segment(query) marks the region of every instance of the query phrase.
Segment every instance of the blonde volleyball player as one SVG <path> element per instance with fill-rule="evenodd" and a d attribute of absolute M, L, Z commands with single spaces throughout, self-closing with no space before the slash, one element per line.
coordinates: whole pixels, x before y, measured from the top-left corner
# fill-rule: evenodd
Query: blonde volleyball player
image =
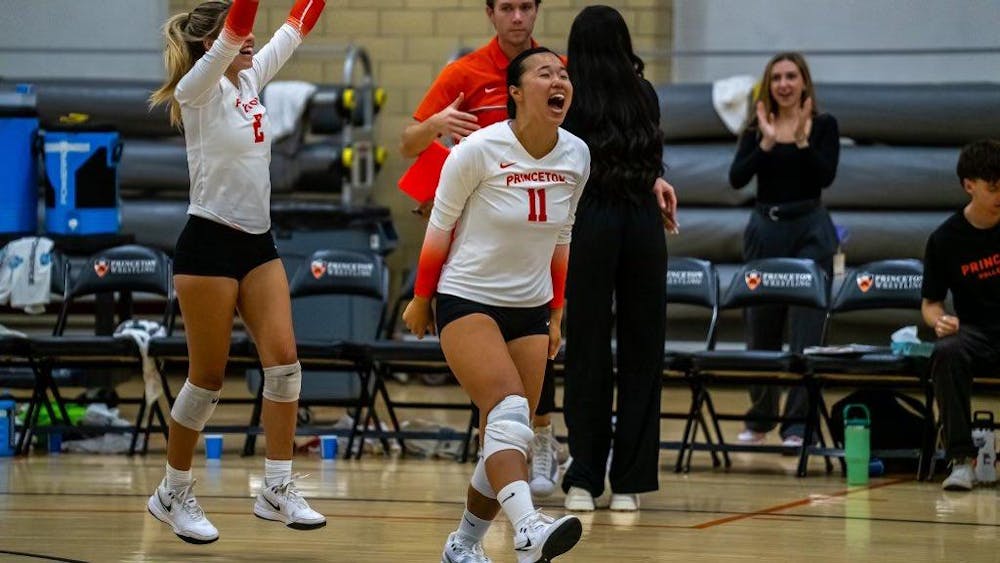
<path fill-rule="evenodd" d="M 571 231 L 576 207 L 589 174 L 590 153 L 584 141 L 559 128 L 572 99 L 573 89 L 562 60 L 548 49 L 536 46 L 514 57 L 507 70 L 508 111 L 511 118 L 473 132 L 453 149 L 444 166 L 420 257 L 415 295 L 402 314 L 408 328 L 420 338 L 436 326 L 448 364 L 482 414 L 483 454 L 471 479 L 466 510 L 458 529 L 449 536 L 441 559 L 445 563 L 488 563 L 481 543 L 498 504 L 514 527 L 514 548 L 520 563 L 546 562 L 574 547 L 583 531 L 580 521 L 573 515 L 554 520 L 534 508 L 528 481 L 527 453 L 533 438 L 531 416 L 539 397 L 547 357 L 553 357 L 560 347 L 563 300 Z"/>
<path fill-rule="evenodd" d="M 293 332 L 287 280 L 270 233 L 270 195 L 269 168 L 271 141 L 268 115 L 258 96 L 316 23 L 324 6 L 324 0 L 297 0 L 286 21 L 257 53 L 252 32 L 258 0 L 206 1 L 188 13 L 172 16 L 165 25 L 167 80 L 150 98 L 153 105 L 168 104 L 172 123 L 183 128 L 186 140 L 191 190 L 188 221 L 175 248 L 174 282 L 184 320 L 190 360 L 188 377 L 172 408 L 167 453 L 166 476 L 148 501 L 148 510 L 189 543 L 211 543 L 220 537 L 193 495 L 192 458 L 198 437 L 218 403 L 228 356 L 234 310 L 238 311 L 256 345 L 264 369 L 263 422 L 266 438 L 265 484 L 252 507 L 256 516 L 298 529 L 313 529 L 326 525 L 326 517 L 311 509 L 296 488 L 290 469 L 301 375 Z"/>

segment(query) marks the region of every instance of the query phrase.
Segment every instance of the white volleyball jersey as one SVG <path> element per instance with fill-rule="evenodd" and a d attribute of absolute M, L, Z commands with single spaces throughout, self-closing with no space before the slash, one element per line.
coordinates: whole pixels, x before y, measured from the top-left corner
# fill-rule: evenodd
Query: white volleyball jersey
<path fill-rule="evenodd" d="M 439 280 L 437 291 L 493 306 L 532 307 L 548 303 L 553 296 L 550 266 L 556 244 L 569 244 L 577 204 L 589 176 L 590 152 L 583 140 L 559 128 L 557 145 L 544 157 L 536 160 L 520 145 L 508 121 L 502 121 L 474 132 L 453 148 L 443 167 L 430 221 L 435 227 L 447 231 L 455 229 L 453 241 Z"/>
<path fill-rule="evenodd" d="M 288 59 L 302 40 L 299 32 L 286 23 L 278 29 L 269 42 L 254 55 L 252 68 L 239 72 L 239 87 L 235 86 L 223 75 L 242 47 L 242 40 L 237 42 L 222 33 L 210 49 L 179 82 L 174 93 L 181 107 L 190 177 L 190 204 L 187 213 L 227 225 L 233 228 L 255 234 L 264 233 L 270 228 L 270 182 L 271 138 L 266 110 L 260 101 L 260 91 Z"/>

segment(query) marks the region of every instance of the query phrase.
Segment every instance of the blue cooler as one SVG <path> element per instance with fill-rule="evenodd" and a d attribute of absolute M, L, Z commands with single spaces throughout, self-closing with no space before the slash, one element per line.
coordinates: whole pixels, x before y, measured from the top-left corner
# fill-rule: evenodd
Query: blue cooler
<path fill-rule="evenodd" d="M 19 85 L 17 92 L 0 92 L 0 147 L 0 200 L 0 234 L 35 234 L 37 230 L 37 135 L 39 124 L 36 110 L 35 97 L 31 92 L 30 85 Z"/>
<path fill-rule="evenodd" d="M 73 127 L 62 129 L 45 129 L 44 136 L 46 204 L 45 229 L 47 233 L 62 235 L 82 235 L 118 233 L 120 225 L 120 204 L 118 170 L 122 147 L 118 132 L 112 129 Z"/>

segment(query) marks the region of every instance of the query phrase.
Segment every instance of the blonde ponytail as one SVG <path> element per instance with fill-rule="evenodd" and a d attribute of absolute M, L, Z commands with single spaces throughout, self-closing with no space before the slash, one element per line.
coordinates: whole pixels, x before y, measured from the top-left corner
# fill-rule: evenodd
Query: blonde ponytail
<path fill-rule="evenodd" d="M 174 90 L 182 78 L 193 66 L 196 60 L 204 54 L 203 40 L 216 38 L 224 24 L 229 7 L 229 2 L 215 0 L 202 3 L 189 13 L 177 14 L 168 19 L 163 28 L 167 44 L 164 54 L 164 62 L 166 70 L 166 78 L 162 86 L 152 93 L 149 98 L 150 108 L 169 103 L 170 125 L 183 128 L 180 105 L 174 97 Z"/>

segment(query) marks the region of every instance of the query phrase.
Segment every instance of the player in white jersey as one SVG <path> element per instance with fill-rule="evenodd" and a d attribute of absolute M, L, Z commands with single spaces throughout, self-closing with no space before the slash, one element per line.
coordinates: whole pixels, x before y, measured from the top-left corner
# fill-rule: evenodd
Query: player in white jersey
<path fill-rule="evenodd" d="M 560 57 L 539 46 L 525 51 L 512 60 L 507 72 L 508 110 L 512 119 L 477 130 L 457 145 L 445 162 L 419 260 L 415 296 L 402 315 L 408 327 L 419 338 L 436 327 L 449 366 L 482 414 L 483 453 L 471 480 L 465 513 L 458 529 L 450 535 L 441 558 L 444 563 L 488 562 L 481 543 L 498 504 L 514 527 L 514 546 L 519 563 L 546 562 L 574 547 L 582 532 L 581 522 L 573 515 L 554 519 L 535 509 L 531 496 L 526 458 L 533 435 L 530 417 L 538 401 L 547 358 L 554 357 L 560 346 L 563 302 L 570 238 L 576 207 L 589 174 L 590 153 L 585 143 L 559 127 L 572 99 L 572 86 Z"/>
<path fill-rule="evenodd" d="M 152 515 L 171 526 L 177 536 L 190 543 L 209 543 L 218 540 L 218 531 L 205 516 L 192 491 L 191 463 L 198 437 L 217 405 L 226 369 L 234 311 L 238 311 L 256 345 L 264 373 L 262 418 L 266 439 L 265 481 L 252 509 L 256 516 L 298 529 L 324 527 L 326 518 L 310 508 L 295 486 L 291 468 L 301 371 L 297 358 L 287 279 L 270 232 L 270 150 L 269 119 L 258 95 L 316 23 L 324 6 L 324 0 L 297 0 L 286 21 L 257 54 L 252 29 L 259 0 L 235 0 L 231 2 L 210 1 L 169 19 L 165 26 L 167 82 L 151 96 L 151 104 L 169 104 L 172 123 L 184 129 L 191 180 L 190 217 L 176 244 L 174 266 L 174 284 L 184 319 L 189 355 L 189 375 L 171 410 L 166 476 L 146 504 Z"/>

